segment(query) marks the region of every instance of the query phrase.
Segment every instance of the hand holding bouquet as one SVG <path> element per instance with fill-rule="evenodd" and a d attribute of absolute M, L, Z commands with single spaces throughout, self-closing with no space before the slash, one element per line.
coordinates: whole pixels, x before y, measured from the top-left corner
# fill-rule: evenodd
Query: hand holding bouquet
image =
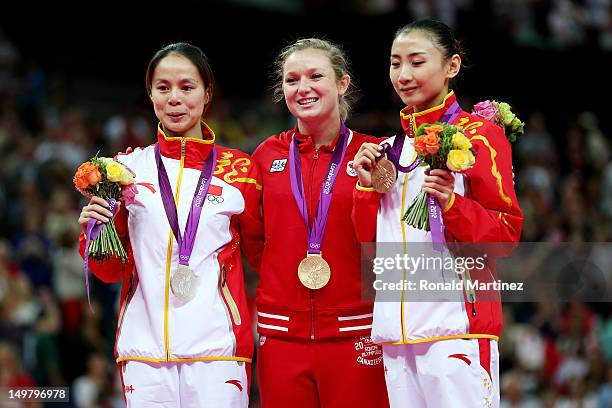
<path fill-rule="evenodd" d="M 456 172 L 463 172 L 471 168 L 476 163 L 471 142 L 458 127 L 437 122 L 433 124 L 422 124 L 417 130 L 414 142 L 414 147 L 422 166 L 428 165 L 432 169 L 441 169 Z M 439 206 L 434 198 L 421 191 L 407 209 L 402 218 L 408 225 L 421 230 L 430 231 L 430 217 L 434 220 L 441 230 Z"/>
<path fill-rule="evenodd" d="M 509 141 L 512 143 L 516 142 L 524 133 L 524 123 L 512 112 L 511 107 L 508 103 L 496 101 L 487 100 L 474 105 L 472 113 L 477 115 L 502 127 Z"/>
<path fill-rule="evenodd" d="M 87 197 L 98 196 L 108 201 L 110 206 L 109 210 L 114 213 L 118 207 L 118 201 L 124 193 L 129 194 L 132 190 L 132 186 L 134 182 L 134 174 L 122 164 L 110 158 L 96 156 L 89 161 L 84 163 L 78 168 L 74 177 L 74 183 L 78 191 Z M 127 254 L 118 236 L 113 219 L 102 225 L 96 225 L 96 219 L 90 218 L 87 228 L 87 238 L 91 240 L 91 244 L 86 247 L 86 255 L 90 256 L 96 261 L 101 262 L 112 257 L 119 257 L 124 264 L 127 260 Z"/>
<path fill-rule="evenodd" d="M 110 158 L 96 156 L 79 166 L 73 179 L 76 189 L 87 197 L 99 196 L 108 202 L 110 211 L 114 215 L 118 209 L 119 201 L 122 197 L 128 200 L 133 199 L 135 187 L 134 182 L 134 174 L 122 164 Z M 127 254 L 117 233 L 113 218 L 111 217 L 108 222 L 101 224 L 93 217 L 89 217 L 86 229 L 85 260 L 84 270 L 86 283 L 88 302 L 89 297 L 88 262 L 90 257 L 100 263 L 113 257 L 119 258 L 123 263 L 127 262 Z"/>

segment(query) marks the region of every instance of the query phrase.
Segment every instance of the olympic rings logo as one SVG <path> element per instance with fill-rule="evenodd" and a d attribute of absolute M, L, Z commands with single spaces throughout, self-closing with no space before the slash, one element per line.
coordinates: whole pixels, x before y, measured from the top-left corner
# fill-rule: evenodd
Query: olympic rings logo
<path fill-rule="evenodd" d="M 210 194 L 207 195 L 207 200 L 212 204 L 216 205 L 224 202 L 224 198 L 222 196 L 218 196 Z"/>

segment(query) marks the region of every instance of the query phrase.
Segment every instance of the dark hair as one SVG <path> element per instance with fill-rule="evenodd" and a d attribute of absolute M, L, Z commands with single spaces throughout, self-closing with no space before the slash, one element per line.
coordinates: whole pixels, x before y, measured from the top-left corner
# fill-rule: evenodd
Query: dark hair
<path fill-rule="evenodd" d="M 407 34 L 413 31 L 419 31 L 424 33 L 429 36 L 431 40 L 442 52 L 445 61 L 449 60 L 453 55 L 457 54 L 463 59 L 465 56 L 461 42 L 455 36 L 451 28 L 445 24 L 439 21 L 431 19 L 422 19 L 413 22 L 398 29 L 395 34 L 394 39 Z"/>
<path fill-rule="evenodd" d="M 348 59 L 345 53 L 340 46 L 324 39 L 316 38 L 302 38 L 287 46 L 282 49 L 277 58 L 274 65 L 274 75 L 273 96 L 274 102 L 278 102 L 284 99 L 283 86 L 283 73 L 284 65 L 289 56 L 295 52 L 310 49 L 315 49 L 324 51 L 329 59 L 337 81 L 345 75 L 349 75 L 351 80 L 345 94 L 339 97 L 339 107 L 341 118 L 345 121 L 357 96 L 357 91 L 350 71 Z"/>
<path fill-rule="evenodd" d="M 150 96 L 152 89 L 152 82 L 154 71 L 161 60 L 172 54 L 176 54 L 186 58 L 195 65 L 204 82 L 204 87 L 208 90 L 211 102 L 212 100 L 214 85 L 214 78 L 211 66 L 207 57 L 200 48 L 191 44 L 183 42 L 178 42 L 166 46 L 157 51 L 150 61 L 147 68 L 145 79 L 146 91 Z M 204 108 L 203 115 L 208 109 L 211 103 L 210 101 Z"/>

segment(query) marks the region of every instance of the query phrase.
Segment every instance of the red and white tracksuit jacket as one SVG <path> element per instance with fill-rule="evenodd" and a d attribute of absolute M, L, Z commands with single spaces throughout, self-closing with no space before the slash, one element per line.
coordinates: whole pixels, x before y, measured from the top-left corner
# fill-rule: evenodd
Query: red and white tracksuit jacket
<path fill-rule="evenodd" d="M 475 166 L 463 174 L 455 174 L 455 194 L 443 212 L 446 242 L 513 243 L 519 242 L 523 219 L 516 196 L 513 183 L 511 146 L 501 128 L 479 117 L 462 111 L 451 124 L 461 127 L 470 139 L 476 154 Z M 502 329 L 502 313 L 501 304 L 495 301 L 457 302 L 410 302 L 410 292 L 404 292 L 399 302 L 375 302 L 372 338 L 375 342 L 405 344 L 456 338 L 485 338 L 498 340 Z M 408 174 L 399 172 L 397 181 L 392 189 L 383 195 L 359 186 L 354 191 L 353 217 L 361 222 L 355 223 L 361 242 L 388 242 L 409 244 L 416 242 L 431 242 L 431 233 L 412 228 L 400 219 L 407 207 L 421 189 L 424 181 L 424 167 L 418 167 Z M 420 124 L 437 122 L 456 98 L 452 90 L 440 105 L 415 114 L 410 107 L 401 111 L 401 123 L 407 135 L 415 133 Z M 411 138 L 405 138 L 400 163 L 405 166 L 413 162 L 416 156 Z M 479 277 L 480 282 L 497 280 L 494 257 L 490 257 Z M 386 141 L 393 144 L 394 137 Z"/>
<path fill-rule="evenodd" d="M 289 148 L 294 132 L 299 142 L 302 176 L 310 223 L 312 225 L 321 189 L 338 136 L 330 145 L 316 149 L 310 137 L 299 134 L 295 129 L 270 137 L 261 144 L 253 154 L 253 158 L 259 166 L 263 182 L 263 203 L 265 238 L 265 245 L 260 268 L 260 281 L 257 291 L 258 331 L 261 335 L 300 340 L 319 340 L 365 336 L 369 336 L 372 322 L 372 302 L 363 301 L 361 297 L 361 277 L 360 248 L 350 216 L 353 204 L 352 194 L 357 178 L 351 162 L 363 142 L 377 142 L 379 139 L 349 130 L 349 143 L 334 186 L 327 225 L 322 244 L 322 255 L 331 268 L 331 279 L 325 287 L 317 290 L 308 289 L 300 283 L 297 273 L 299 263 L 307 254 L 307 229 L 293 196 L 290 181 Z"/>
<path fill-rule="evenodd" d="M 249 156 L 236 150 L 215 145 L 215 134 L 204 124 L 204 139 L 167 137 L 162 130 L 158 130 L 157 139 L 177 205 L 179 228 L 183 232 L 203 163 L 213 148 L 218 152 L 214 173 L 200 220 L 189 265 L 197 277 L 198 285 L 196 297 L 185 304 L 177 301 L 170 289 L 170 278 L 178 264 L 178 246 L 166 216 L 161 197 L 153 145 L 125 154 L 120 154 L 115 158 L 135 172 L 138 191 L 135 203 L 123 205 L 115 217 L 115 223 L 129 255 L 129 260 L 125 265 L 116 259 L 100 264 L 90 260 L 89 268 L 97 277 L 106 282 L 123 281 L 115 349 L 116 361 L 171 362 L 185 362 L 217 360 L 251 361 L 254 343 L 252 327 L 245 293 L 240 248 L 242 241 L 261 242 L 256 236 L 261 233 L 259 206 L 261 195 L 261 185 L 257 168 Z M 251 245 L 243 248 L 250 262 L 257 266 L 261 249 Z M 84 253 L 84 234 L 80 235 L 80 253 Z"/>

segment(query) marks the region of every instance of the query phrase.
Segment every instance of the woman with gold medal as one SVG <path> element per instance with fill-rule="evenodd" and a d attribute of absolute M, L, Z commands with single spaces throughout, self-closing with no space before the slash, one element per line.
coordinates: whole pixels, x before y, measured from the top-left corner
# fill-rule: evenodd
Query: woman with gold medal
<path fill-rule="evenodd" d="M 298 121 L 294 128 L 267 138 L 252 155 L 263 177 L 263 214 L 265 244 L 260 271 L 260 281 L 257 291 L 257 328 L 259 335 L 257 366 L 262 405 L 266 407 L 348 407 L 386 407 L 387 403 L 380 347 L 372 343 L 370 336 L 372 320 L 372 303 L 361 299 L 361 263 L 360 248 L 351 220 L 353 190 L 357 179 L 351 160 L 363 142 L 375 142 L 375 138 L 351 130 L 344 123 L 349 111 L 352 86 L 347 60 L 342 50 L 330 42 L 315 38 L 299 39 L 282 50 L 277 60 L 275 95 L 278 101 L 284 99 L 289 110 Z"/>

